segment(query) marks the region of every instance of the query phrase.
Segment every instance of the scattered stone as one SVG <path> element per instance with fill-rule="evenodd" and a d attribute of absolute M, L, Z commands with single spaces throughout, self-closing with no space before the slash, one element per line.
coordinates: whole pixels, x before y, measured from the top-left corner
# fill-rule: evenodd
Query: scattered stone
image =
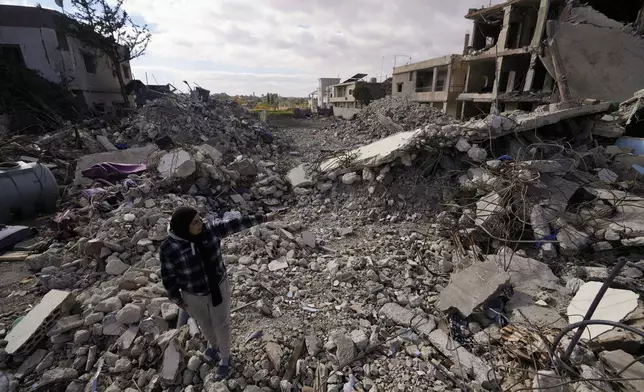
<path fill-rule="evenodd" d="M 620 373 L 619 377 L 620 377 L 626 380 L 620 383 L 626 385 L 634 391 L 640 391 L 644 390 L 644 364 L 641 363 L 635 360 L 633 356 L 621 350 L 615 350 L 613 351 L 604 351 L 599 354 L 600 359 L 615 373 Z"/>
<path fill-rule="evenodd" d="M 355 330 L 351 332 L 351 339 L 357 348 L 362 351 L 363 350 L 367 347 L 369 343 L 369 339 L 363 330 Z"/>
<path fill-rule="evenodd" d="M 402 326 L 409 327 L 414 316 L 414 312 L 409 309 L 404 308 L 399 305 L 395 303 L 387 303 L 379 310 L 379 314 L 385 317 L 385 319 L 389 320 L 398 325 Z"/>
<path fill-rule="evenodd" d="M 265 349 L 267 355 L 272 364 L 274 369 L 279 372 L 281 368 L 281 359 L 283 352 L 281 347 L 277 343 L 271 342 L 267 342 Z"/>
<path fill-rule="evenodd" d="M 121 275 L 127 271 L 131 266 L 122 261 L 117 257 L 111 254 L 107 259 L 106 272 L 111 275 Z"/>
<path fill-rule="evenodd" d="M 140 321 L 142 317 L 142 310 L 140 306 L 133 304 L 127 304 L 117 312 L 116 317 L 117 321 L 122 324 L 127 325 L 136 323 Z"/>

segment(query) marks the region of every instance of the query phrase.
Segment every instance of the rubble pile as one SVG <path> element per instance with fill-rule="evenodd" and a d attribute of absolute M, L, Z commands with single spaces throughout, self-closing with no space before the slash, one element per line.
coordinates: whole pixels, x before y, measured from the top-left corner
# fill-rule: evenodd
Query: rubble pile
<path fill-rule="evenodd" d="M 609 102 L 551 104 L 530 113 L 516 111 L 460 123 L 443 116 L 430 116 L 419 126 L 396 124 L 396 114 L 387 114 L 394 127 L 372 124 L 384 137 L 371 143 L 372 133 L 356 149 L 343 149 L 294 167 L 285 174 L 278 155 L 280 141 L 262 141 L 259 125 L 235 113 L 236 132 L 226 126 L 229 107 L 205 102 L 157 101 L 131 116 L 116 133 L 100 124 L 98 133 L 87 132 L 105 149 L 104 136 L 118 144 L 127 139 L 134 146 L 79 157 L 74 182 L 52 223 L 57 232 L 41 252 L 32 252 L 24 259 L 46 296 L 5 336 L 0 355 L 9 382 L 21 390 L 178 391 L 480 391 L 546 387 L 569 381 L 592 392 L 595 385 L 583 379 L 609 379 L 642 354 L 644 339 L 632 331 L 593 325 L 572 349 L 568 369 L 555 371 L 557 358 L 572 344 L 569 334 L 553 347 L 557 334 L 583 317 L 616 262 L 628 259 L 594 316 L 642 329 L 644 314 L 639 298 L 644 267 L 639 250 L 644 241 L 641 225 L 644 195 L 637 179 L 639 159 L 634 138 L 620 138 L 639 101 L 637 97 L 613 111 Z M 193 320 L 179 326 L 179 308 L 168 300 L 160 280 L 158 248 L 167 235 L 167 226 L 174 207 L 193 205 L 205 219 L 227 219 L 248 213 L 282 212 L 281 218 L 222 239 L 222 251 L 233 285 L 233 372 L 227 380 L 215 383 L 212 365 L 202 357 L 207 344 Z M 194 125 L 183 137 L 172 129 L 182 121 Z M 618 390 L 613 383 L 601 381 L 600 391 Z M 636 365 L 622 372 L 635 378 L 639 369 Z M 636 381 L 629 380 L 627 386 L 637 391 Z M 298 154 L 303 148 L 292 146 L 288 149 Z M 172 143 L 157 142 L 166 135 Z"/>
<path fill-rule="evenodd" d="M 266 124 L 233 101 L 216 100 L 202 101 L 191 99 L 187 97 L 174 95 L 157 99 L 147 104 L 133 116 L 127 117 L 122 121 L 118 130 L 109 136 L 114 139 L 114 143 L 144 144 L 166 136 L 171 138 L 175 143 L 199 144 L 204 142 L 217 148 L 227 157 L 234 157 L 238 155 L 270 155 L 270 144 L 273 138 Z"/>
<path fill-rule="evenodd" d="M 469 379 L 488 389 L 498 382 L 503 389 L 522 384 L 526 388 L 547 385 L 541 375 L 534 378 L 501 366 L 522 357 L 533 373 L 547 367 L 549 352 L 564 353 L 571 341 L 566 337 L 558 347 L 547 346 L 566 324 L 581 320 L 617 258 L 616 250 L 630 261 L 616 278 L 617 286 L 630 289 L 607 295 L 594 318 L 639 325 L 643 309 L 637 299 L 644 288 L 637 280 L 643 273 L 640 248 L 644 238 L 638 228 L 644 206 L 643 190 L 637 176 L 642 171 L 639 139 L 619 139 L 638 109 L 638 95 L 611 114 L 612 105 L 601 103 L 550 105 L 529 113 L 517 111 L 451 126 L 456 132 L 449 133 L 431 124 L 414 131 L 402 132 L 325 160 L 293 168 L 287 177 L 298 195 L 299 206 L 315 206 L 314 219 L 337 210 L 340 227 L 346 227 L 352 216 L 359 217 L 359 225 L 384 224 L 407 225 L 430 213 L 434 222 L 423 231 L 413 231 L 393 244 L 377 240 L 355 253 L 368 252 L 375 261 L 390 249 L 406 271 L 401 279 L 371 275 L 365 285 L 378 286 L 378 305 L 392 299 L 401 308 L 390 317 L 407 327 L 412 316 L 447 321 L 447 328 L 430 329 L 428 335 L 404 343 L 403 358 L 433 360 L 438 352 L 460 365 L 442 372 L 456 386 Z M 595 333 L 573 349 L 574 364 L 586 378 L 605 378 L 602 362 L 611 368 L 609 357 L 625 366 L 639 353 L 643 337 L 607 327 L 605 334 Z M 441 208 L 424 198 L 425 204 L 414 202 L 413 187 L 405 183 L 405 173 L 433 172 L 425 186 L 432 188 Z M 415 299 L 389 291 L 390 281 L 394 290 L 406 288 L 417 294 L 425 314 L 413 311 L 419 306 Z M 557 376 L 558 384 L 577 374 Z M 387 274 L 386 263 L 380 262 L 377 270 Z M 572 133 L 561 132 L 560 123 L 573 129 Z M 616 295 L 625 309 L 612 305 Z M 575 132 L 576 126 L 586 130 L 582 136 Z M 372 381 L 366 373 L 357 379 Z M 627 352 L 613 351 L 629 345 Z M 584 306 L 573 305 L 583 297 Z M 371 309 L 369 300 L 360 306 Z M 603 390 L 614 390 L 607 383 Z M 407 246 L 397 247 L 406 239 Z"/>
<path fill-rule="evenodd" d="M 362 110 L 350 121 L 343 121 L 327 127 L 328 131 L 334 132 L 336 137 L 352 141 L 369 142 L 383 138 L 399 132 L 408 131 L 431 124 L 439 127 L 459 122 L 438 109 L 400 97 L 389 96 L 372 102 Z"/>

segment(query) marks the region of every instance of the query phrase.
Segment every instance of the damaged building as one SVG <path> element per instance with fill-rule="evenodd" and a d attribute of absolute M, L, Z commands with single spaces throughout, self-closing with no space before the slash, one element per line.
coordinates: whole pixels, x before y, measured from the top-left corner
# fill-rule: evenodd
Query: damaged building
<path fill-rule="evenodd" d="M 462 103 L 455 99 L 464 91 L 466 74 L 466 67 L 460 55 L 448 55 L 393 68 L 392 95 L 398 97 L 404 97 L 417 102 L 425 103 L 455 117 L 460 115 Z"/>
<path fill-rule="evenodd" d="M 120 106 L 123 102 L 119 82 L 107 57 L 94 48 L 86 47 L 77 39 L 65 33 L 63 25 L 70 20 L 63 14 L 54 10 L 35 7 L 0 5 L 0 57 L 17 63 L 25 67 L 38 72 L 49 81 L 66 86 L 74 95 L 82 97 L 91 109 L 103 110 L 110 106 Z M 126 84 L 132 79 L 130 64 L 126 61 L 121 64 L 123 77 Z"/>
<path fill-rule="evenodd" d="M 382 98 L 386 95 L 383 87 L 383 83 L 378 83 L 376 78 L 371 78 L 368 83 L 362 80 L 366 78 L 367 74 L 358 73 L 340 83 L 329 86 L 331 90 L 331 95 L 328 100 L 333 107 L 333 112 L 335 116 L 349 119 L 359 112 L 365 105 L 365 101 L 355 98 L 354 93 L 357 87 L 366 87 L 370 94 L 370 100 L 376 100 Z"/>
<path fill-rule="evenodd" d="M 473 33 L 466 36 L 466 47 L 463 59 L 467 70 L 464 90 L 456 99 L 462 103 L 460 116 L 465 118 L 497 111 L 532 110 L 538 105 L 569 100 L 590 98 L 609 101 L 622 101 L 631 96 L 634 86 L 644 86 L 644 74 L 638 71 L 644 66 L 644 42 L 640 36 L 642 0 L 618 5 L 605 1 L 589 1 L 587 5 L 559 0 L 509 0 L 503 3 L 481 9 L 471 9 L 465 17 L 473 21 Z"/>

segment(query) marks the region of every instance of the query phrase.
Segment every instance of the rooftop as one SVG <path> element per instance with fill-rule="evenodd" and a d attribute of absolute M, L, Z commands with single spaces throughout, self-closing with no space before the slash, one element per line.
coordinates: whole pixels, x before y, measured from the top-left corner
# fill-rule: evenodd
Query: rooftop
<path fill-rule="evenodd" d="M 65 15 L 58 11 L 39 7 L 17 6 L 11 5 L 0 5 L 0 26 L 39 28 L 46 28 L 57 29 L 57 18 L 67 18 Z"/>

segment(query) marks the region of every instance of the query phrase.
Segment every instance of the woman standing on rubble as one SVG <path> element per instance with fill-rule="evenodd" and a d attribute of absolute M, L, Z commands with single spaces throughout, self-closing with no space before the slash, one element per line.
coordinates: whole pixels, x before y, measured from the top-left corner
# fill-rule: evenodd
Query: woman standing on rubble
<path fill-rule="evenodd" d="M 180 207 L 175 210 L 170 221 L 169 236 L 160 248 L 160 256 L 162 281 L 169 299 L 188 312 L 196 321 L 210 346 L 204 353 L 205 360 L 212 363 L 220 359 L 215 378 L 219 381 L 226 378 L 230 372 L 231 331 L 230 326 L 230 310 L 232 289 L 221 254 L 221 238 L 242 230 L 270 220 L 269 216 L 259 215 L 248 216 L 224 221 L 204 222 L 195 209 L 190 207 Z"/>

